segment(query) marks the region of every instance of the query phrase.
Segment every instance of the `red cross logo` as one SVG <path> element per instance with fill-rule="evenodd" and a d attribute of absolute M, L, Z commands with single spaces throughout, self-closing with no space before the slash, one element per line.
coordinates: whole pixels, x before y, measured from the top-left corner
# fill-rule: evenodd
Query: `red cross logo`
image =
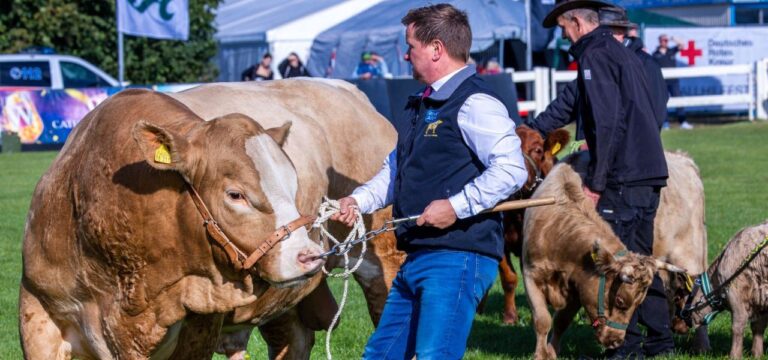
<path fill-rule="evenodd" d="M 687 48 L 681 51 L 680 52 L 681 56 L 683 57 L 687 57 L 688 59 L 688 65 L 695 65 L 695 58 L 702 55 L 702 50 L 700 49 L 696 49 L 695 47 L 695 43 L 693 40 L 689 40 Z"/>

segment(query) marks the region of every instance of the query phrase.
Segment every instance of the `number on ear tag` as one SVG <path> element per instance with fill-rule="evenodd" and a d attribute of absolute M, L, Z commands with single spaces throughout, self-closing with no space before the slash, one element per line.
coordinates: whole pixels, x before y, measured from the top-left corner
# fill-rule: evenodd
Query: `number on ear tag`
<path fill-rule="evenodd" d="M 161 144 L 156 150 L 155 152 L 154 161 L 158 163 L 169 164 L 171 163 L 171 155 L 168 148 L 163 144 Z"/>

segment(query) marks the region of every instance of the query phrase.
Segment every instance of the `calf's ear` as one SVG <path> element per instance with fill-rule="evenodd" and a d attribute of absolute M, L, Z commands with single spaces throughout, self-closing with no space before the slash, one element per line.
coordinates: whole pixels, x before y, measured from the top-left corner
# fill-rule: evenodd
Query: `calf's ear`
<path fill-rule="evenodd" d="M 569 143 L 570 139 L 570 134 L 568 130 L 562 129 L 557 129 L 548 135 L 545 141 L 545 151 L 550 152 L 553 156 L 558 154 Z"/>
<path fill-rule="evenodd" d="M 601 247 L 599 239 L 596 239 L 593 244 L 591 254 L 591 258 L 595 265 L 599 272 L 605 272 L 614 260 L 613 255 L 605 249 Z"/>
<path fill-rule="evenodd" d="M 186 168 L 185 164 L 189 160 L 185 157 L 188 146 L 187 141 L 181 136 L 173 132 L 145 121 L 141 120 L 134 126 L 132 134 L 146 162 L 151 166 L 160 170 L 173 170 L 183 172 Z"/>
<path fill-rule="evenodd" d="M 272 137 L 277 144 L 282 148 L 288 136 L 289 132 L 292 122 L 288 121 L 280 127 L 272 128 L 265 130 L 266 133 Z"/>

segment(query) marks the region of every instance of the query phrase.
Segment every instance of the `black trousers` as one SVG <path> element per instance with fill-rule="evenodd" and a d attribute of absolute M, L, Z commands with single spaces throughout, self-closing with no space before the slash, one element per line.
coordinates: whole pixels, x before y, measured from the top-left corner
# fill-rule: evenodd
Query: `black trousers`
<path fill-rule="evenodd" d="M 610 224 L 616 234 L 629 250 L 644 255 L 652 255 L 654 226 L 654 220 L 659 202 L 659 187 L 647 186 L 610 186 L 602 193 L 598 205 L 598 211 L 602 218 Z M 641 353 L 650 356 L 670 351 L 674 348 L 674 344 L 670 327 L 670 320 L 667 300 L 662 282 L 658 275 L 654 275 L 653 281 L 645 299 L 634 313 L 628 327 L 625 342 L 616 352 L 623 354 Z M 641 333 L 638 327 L 638 322 L 646 327 L 646 337 Z"/>

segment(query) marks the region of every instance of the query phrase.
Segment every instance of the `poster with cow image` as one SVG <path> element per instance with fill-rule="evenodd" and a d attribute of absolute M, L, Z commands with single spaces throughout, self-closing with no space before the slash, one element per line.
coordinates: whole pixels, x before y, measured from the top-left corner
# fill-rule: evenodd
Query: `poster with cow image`
<path fill-rule="evenodd" d="M 657 48 L 659 44 L 659 37 L 664 34 L 670 39 L 669 47 L 677 46 L 673 38 L 680 43 L 681 48 L 676 57 L 677 61 L 677 67 L 690 67 L 734 65 L 741 64 L 751 64 L 761 59 L 768 57 L 768 44 L 765 40 L 768 36 L 768 27 L 650 27 L 645 29 L 643 37 L 647 52 L 652 54 Z M 709 76 L 703 71 L 703 77 L 680 79 L 680 96 L 723 95 L 741 95 L 749 93 L 750 82 L 746 75 L 735 75 Z M 710 112 L 731 111 L 747 111 L 747 104 L 741 105 L 715 106 L 691 109 L 698 111 Z"/>

